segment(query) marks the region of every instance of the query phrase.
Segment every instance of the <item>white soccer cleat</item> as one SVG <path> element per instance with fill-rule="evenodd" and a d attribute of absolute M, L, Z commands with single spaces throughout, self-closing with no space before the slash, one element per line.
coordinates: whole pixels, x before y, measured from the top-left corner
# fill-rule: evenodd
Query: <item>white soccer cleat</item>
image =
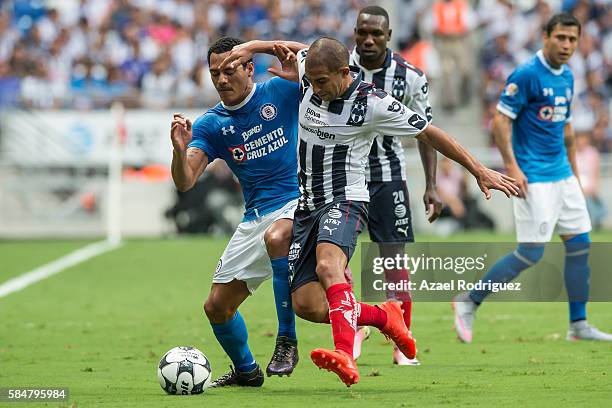
<path fill-rule="evenodd" d="M 569 341 L 590 340 L 593 341 L 612 341 L 612 334 L 603 332 L 599 330 L 591 325 L 585 320 L 582 320 L 577 322 L 571 323 L 568 331 L 566 339 Z"/>
<path fill-rule="evenodd" d="M 362 343 L 369 338 L 371 334 L 371 330 L 369 326 L 360 326 L 357 330 L 355 336 L 354 342 L 353 357 L 356 361 L 360 356 L 362 348 Z"/>
<path fill-rule="evenodd" d="M 420 365 L 420 363 L 417 358 L 411 359 L 407 358 L 397 347 L 394 347 L 393 354 L 393 364 L 399 365 L 402 366 L 416 366 Z"/>
<path fill-rule="evenodd" d="M 477 306 L 469 297 L 468 293 L 460 294 L 453 298 L 452 305 L 454 312 L 454 327 L 459 340 L 466 343 L 472 343 L 472 332 Z"/>

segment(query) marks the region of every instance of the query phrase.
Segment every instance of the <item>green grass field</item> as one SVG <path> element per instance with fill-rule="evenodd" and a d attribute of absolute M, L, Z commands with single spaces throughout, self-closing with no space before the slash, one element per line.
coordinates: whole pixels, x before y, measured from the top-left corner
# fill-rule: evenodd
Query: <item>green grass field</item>
<path fill-rule="evenodd" d="M 317 370 L 307 355 L 314 346 L 332 347 L 330 327 L 298 320 L 301 361 L 291 378 L 268 378 L 262 389 L 215 389 L 198 396 L 168 396 L 160 389 L 156 376 L 156 365 L 164 352 L 176 345 L 195 345 L 211 359 L 214 378 L 226 372 L 230 362 L 216 341 L 202 311 L 202 302 L 208 292 L 212 273 L 225 244 L 225 239 L 197 238 L 160 240 L 130 240 L 123 246 L 0 299 L 0 387 L 70 387 L 70 400 L 64 403 L 6 404 L 0 406 L 127 407 L 227 407 L 358 406 L 407 407 L 570 406 L 610 406 L 612 399 L 612 344 L 569 343 L 564 340 L 568 307 L 562 303 L 488 303 L 479 312 L 473 345 L 458 344 L 454 335 L 449 303 L 416 303 L 413 330 L 418 342 L 421 367 L 394 367 L 391 363 L 391 347 L 378 332 L 366 342 L 360 363 L 361 382 L 348 390 L 333 374 Z M 55 242 L 0 242 L 0 283 L 87 244 L 79 241 Z M 271 283 L 267 282 L 241 309 L 250 331 L 250 346 L 259 362 L 265 367 L 273 349 L 276 324 Z M 612 303 L 594 303 L 589 306 L 590 320 L 601 329 L 612 331 Z M 454 241 L 513 241 L 511 236 L 473 235 L 453 237 Z M 612 234 L 594 235 L 596 241 L 612 242 Z M 350 265 L 358 272 L 359 253 Z"/>

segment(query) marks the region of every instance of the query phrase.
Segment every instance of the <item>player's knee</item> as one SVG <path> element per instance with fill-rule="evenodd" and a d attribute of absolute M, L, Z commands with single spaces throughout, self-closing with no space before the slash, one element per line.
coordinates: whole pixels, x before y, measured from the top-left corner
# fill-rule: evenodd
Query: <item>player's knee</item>
<path fill-rule="evenodd" d="M 209 297 L 204 303 L 204 310 L 206 315 L 208 319 L 211 323 L 223 323 L 230 320 L 237 311 L 225 302 L 221 302 L 215 299 L 215 297 Z"/>
<path fill-rule="evenodd" d="M 290 243 L 292 236 L 292 230 L 288 228 L 275 228 L 267 230 L 264 236 L 264 240 L 269 253 L 270 250 L 280 250 L 284 249 L 288 251 Z"/>
<path fill-rule="evenodd" d="M 344 276 L 344 270 L 339 270 L 337 262 L 331 259 L 322 259 L 317 261 L 316 269 L 316 273 L 318 277 L 321 282 L 328 282 L 334 280 L 340 276 Z"/>
<path fill-rule="evenodd" d="M 538 262 L 542 258 L 544 254 L 544 248 L 545 248 L 544 244 L 533 244 L 521 243 L 518 247 L 517 252 L 520 256 L 530 262 L 528 263 L 534 264 Z"/>
<path fill-rule="evenodd" d="M 304 297 L 297 297 L 293 296 L 292 299 L 292 306 L 294 311 L 297 316 L 303 319 L 313 322 L 324 322 L 325 315 L 327 312 L 326 308 L 321 305 L 311 301 Z"/>

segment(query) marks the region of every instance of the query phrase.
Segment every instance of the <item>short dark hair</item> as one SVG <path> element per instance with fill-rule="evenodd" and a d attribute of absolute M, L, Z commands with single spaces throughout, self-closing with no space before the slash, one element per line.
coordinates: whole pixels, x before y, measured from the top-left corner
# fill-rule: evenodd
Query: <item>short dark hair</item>
<path fill-rule="evenodd" d="M 389 16 L 387 11 L 383 8 L 379 6 L 373 5 L 371 6 L 367 6 L 363 8 L 360 10 L 358 15 L 365 14 L 375 15 L 379 16 L 383 16 L 386 20 L 388 23 L 389 21 Z"/>
<path fill-rule="evenodd" d="M 338 70 L 349 65 L 349 61 L 350 55 L 348 50 L 345 45 L 336 39 L 329 37 L 322 37 L 318 39 L 309 47 L 306 61 L 307 65 L 322 65 L 331 70 Z"/>
<path fill-rule="evenodd" d="M 209 48 L 207 54 L 207 61 L 210 66 L 210 56 L 212 53 L 219 54 L 231 51 L 233 47 L 238 45 L 244 43 L 244 41 L 240 39 L 232 37 L 226 37 L 221 37 L 216 40 Z"/>
<path fill-rule="evenodd" d="M 544 30 L 548 36 L 550 36 L 555 27 L 559 24 L 563 26 L 576 26 L 578 29 L 578 34 L 581 35 L 581 25 L 576 17 L 568 13 L 560 13 L 551 17 L 545 26 Z"/>

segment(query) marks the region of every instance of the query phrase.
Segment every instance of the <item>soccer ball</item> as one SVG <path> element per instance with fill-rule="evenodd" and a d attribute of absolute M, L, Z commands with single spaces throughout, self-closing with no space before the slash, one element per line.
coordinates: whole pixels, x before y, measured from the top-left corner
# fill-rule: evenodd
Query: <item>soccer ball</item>
<path fill-rule="evenodd" d="M 199 394 L 205 391 L 211 381 L 212 373 L 210 363 L 204 354 L 198 349 L 188 346 L 180 346 L 170 350 L 161 358 L 157 373 L 160 386 L 169 394 L 183 395 L 194 394 Z"/>

